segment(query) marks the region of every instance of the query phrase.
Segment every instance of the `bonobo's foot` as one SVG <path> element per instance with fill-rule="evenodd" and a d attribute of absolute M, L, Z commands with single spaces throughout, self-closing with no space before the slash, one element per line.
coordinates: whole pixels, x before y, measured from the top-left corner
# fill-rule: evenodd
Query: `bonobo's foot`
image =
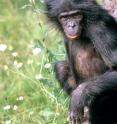
<path fill-rule="evenodd" d="M 86 108 L 85 101 L 85 97 L 86 97 L 84 93 L 82 92 L 84 92 L 85 84 L 82 85 L 82 84 L 75 89 L 77 90 L 74 90 L 71 96 L 70 111 L 69 115 L 70 123 L 71 124 L 81 124 L 86 123 L 86 122 L 88 119 L 88 113 L 89 111 L 87 106 Z"/>

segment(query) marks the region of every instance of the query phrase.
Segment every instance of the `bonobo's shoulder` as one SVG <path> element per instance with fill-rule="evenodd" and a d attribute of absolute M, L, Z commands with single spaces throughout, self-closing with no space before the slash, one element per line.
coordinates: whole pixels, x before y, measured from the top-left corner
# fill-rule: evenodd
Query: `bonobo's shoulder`
<path fill-rule="evenodd" d="M 103 19 L 106 25 L 106 26 L 110 27 L 114 32 L 115 30 L 117 34 L 117 20 L 116 22 L 115 18 L 108 14 L 107 16 L 103 16 Z"/>
<path fill-rule="evenodd" d="M 94 24 L 96 22 L 98 24 L 103 26 L 110 27 L 112 29 L 116 30 L 117 32 L 117 22 L 115 18 L 110 15 L 107 11 L 107 10 L 104 9 L 100 7 L 98 13 L 97 18 L 95 17 L 97 20 L 95 20 Z"/>

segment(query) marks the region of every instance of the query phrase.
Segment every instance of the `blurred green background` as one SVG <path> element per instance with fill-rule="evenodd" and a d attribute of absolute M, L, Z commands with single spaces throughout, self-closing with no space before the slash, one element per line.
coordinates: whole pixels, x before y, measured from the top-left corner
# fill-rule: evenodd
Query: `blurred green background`
<path fill-rule="evenodd" d="M 62 91 L 57 82 L 54 75 L 53 70 L 53 65 L 56 61 L 64 58 L 65 56 L 64 54 L 65 52 L 62 40 L 59 33 L 46 24 L 48 24 L 44 15 L 43 0 L 0 0 L 0 124 L 67 124 L 68 104 L 68 98 L 66 94 Z"/>

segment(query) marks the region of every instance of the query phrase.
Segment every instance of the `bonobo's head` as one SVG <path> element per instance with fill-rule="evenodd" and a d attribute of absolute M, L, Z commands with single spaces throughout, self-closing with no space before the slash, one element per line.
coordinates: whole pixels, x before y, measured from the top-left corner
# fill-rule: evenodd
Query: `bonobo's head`
<path fill-rule="evenodd" d="M 51 21 L 55 23 L 58 27 L 64 34 L 66 37 L 72 41 L 73 41 L 80 38 L 82 30 L 83 30 L 83 25 L 85 24 L 84 19 L 85 21 L 86 16 L 85 12 L 90 12 L 92 9 L 93 11 L 92 4 L 94 8 L 96 4 L 94 0 L 45 0 L 46 9 L 47 11 L 47 15 L 50 20 Z"/>
<path fill-rule="evenodd" d="M 65 35 L 66 35 L 67 38 L 71 40 L 78 39 L 80 36 L 82 28 L 82 23 L 81 25 L 83 18 L 83 16 L 81 12 L 76 10 L 71 10 L 71 11 L 59 13 L 61 14 L 58 16 L 58 20 L 61 25 Z"/>

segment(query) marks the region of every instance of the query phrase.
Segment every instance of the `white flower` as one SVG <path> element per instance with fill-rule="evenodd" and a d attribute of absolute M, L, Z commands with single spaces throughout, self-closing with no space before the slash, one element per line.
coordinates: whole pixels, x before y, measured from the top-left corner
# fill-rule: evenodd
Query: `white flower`
<path fill-rule="evenodd" d="M 35 77 L 36 80 L 40 80 L 44 78 L 43 77 L 42 74 L 37 74 Z"/>
<path fill-rule="evenodd" d="M 20 96 L 15 100 L 20 101 L 24 100 L 24 97 L 22 96 Z"/>
<path fill-rule="evenodd" d="M 43 66 L 48 69 L 49 67 L 50 69 L 51 65 L 52 64 L 48 63 Z"/>
<path fill-rule="evenodd" d="M 14 66 L 18 69 L 20 69 L 23 65 L 23 63 L 21 62 L 17 62 L 15 59 L 14 64 Z"/>
<path fill-rule="evenodd" d="M 18 69 L 22 67 L 23 65 L 23 63 L 21 62 L 17 64 L 17 67 Z"/>
<path fill-rule="evenodd" d="M 12 55 L 13 57 L 17 57 L 18 55 L 18 53 L 17 52 L 13 52 Z"/>
<path fill-rule="evenodd" d="M 5 44 L 0 44 L 0 51 L 3 52 L 7 49 L 7 45 Z"/>
<path fill-rule="evenodd" d="M 33 115 L 35 113 L 32 111 L 28 113 L 30 114 L 28 115 Z"/>
<path fill-rule="evenodd" d="M 5 124 L 11 124 L 11 120 L 7 120 L 6 122 L 5 120 Z"/>
<path fill-rule="evenodd" d="M 15 60 L 14 63 L 15 66 L 19 63 Z"/>
<path fill-rule="evenodd" d="M 3 107 L 4 110 L 8 110 L 12 107 L 9 105 L 7 105 Z"/>
<path fill-rule="evenodd" d="M 39 48 L 34 48 L 32 51 L 32 52 L 34 55 L 38 55 L 41 51 L 41 49 Z"/>
<path fill-rule="evenodd" d="M 15 104 L 13 107 L 13 110 L 17 110 L 18 108 L 17 104 L 16 106 Z"/>

